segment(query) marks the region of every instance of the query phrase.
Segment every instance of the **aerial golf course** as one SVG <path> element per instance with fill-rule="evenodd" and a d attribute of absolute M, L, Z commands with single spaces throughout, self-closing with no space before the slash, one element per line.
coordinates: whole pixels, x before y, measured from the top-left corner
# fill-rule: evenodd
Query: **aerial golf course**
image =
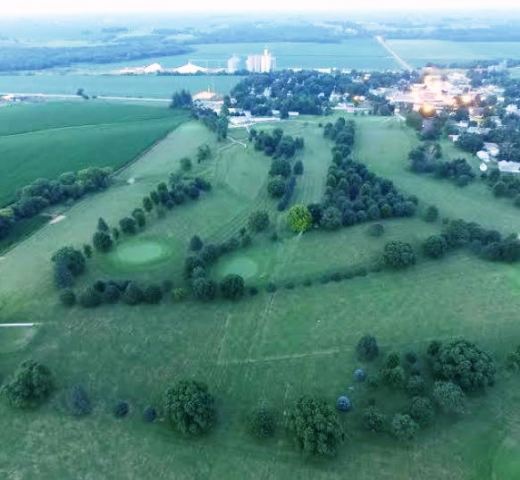
<path fill-rule="evenodd" d="M 48 221 L 2 254 L 0 262 L 0 322 L 35 324 L 30 327 L 0 328 L 0 381 L 28 357 L 46 363 L 56 378 L 56 392 L 41 408 L 19 412 L 0 402 L 0 425 L 7 440 L 0 451 L 0 477 L 8 479 L 54 478 L 227 479 L 301 478 L 306 479 L 393 479 L 398 478 L 507 480 L 520 477 L 519 378 L 500 369 L 490 394 L 469 396 L 467 413 L 455 421 L 441 417 L 410 444 L 397 444 L 393 439 L 360 430 L 361 408 L 373 399 L 383 412 L 397 412 L 407 400 L 392 390 L 354 382 L 352 372 L 362 365 L 370 378 L 380 364 L 359 362 L 354 352 L 359 338 L 368 333 L 377 337 L 381 351 L 423 352 L 431 341 L 464 337 L 478 344 L 501 362 L 517 343 L 520 279 L 519 266 L 485 261 L 461 249 L 436 262 L 420 256 L 421 241 L 440 231 L 443 218 L 462 218 L 505 233 L 520 232 L 520 215 L 511 202 L 495 198 L 478 181 L 464 188 L 408 171 L 407 153 L 418 142 L 415 133 L 396 118 L 355 116 L 356 136 L 353 157 L 376 174 L 391 180 L 401 192 L 419 197 L 418 212 L 414 217 L 383 219 L 384 233 L 380 238 L 368 235 L 369 222 L 334 231 L 312 230 L 297 235 L 287 228 L 286 212 L 279 212 L 266 190 L 270 159 L 252 147 L 246 129 L 230 129 L 227 140 L 218 142 L 215 133 L 186 114 L 159 107 L 68 104 L 57 103 L 0 111 L 0 116 L 24 115 L 23 109 L 49 108 L 46 124 L 30 126 L 33 131 L 0 131 L 0 153 L 9 161 L 10 144 L 23 138 L 24 161 L 32 162 L 38 150 L 46 152 L 28 171 L 33 177 L 0 176 L 0 199 L 8 201 L 19 187 L 44 175 L 52 179 L 61 173 L 94 165 L 115 169 L 111 187 L 56 209 L 61 221 Z M 100 279 L 171 282 L 174 289 L 183 285 L 183 266 L 194 234 L 206 242 L 223 242 L 246 226 L 251 212 L 266 209 L 270 218 L 269 228 L 253 237 L 251 244 L 219 258 L 211 267 L 210 276 L 218 280 L 235 273 L 259 291 L 236 302 L 220 299 L 209 302 L 165 297 L 159 305 L 103 305 L 93 309 L 61 306 L 53 280 L 50 258 L 59 247 L 89 243 L 100 216 L 112 227 L 158 184 L 180 169 L 183 157 L 194 159 L 191 173 L 211 182 L 211 191 L 162 215 L 148 214 L 146 229 L 131 237 L 122 237 L 108 254 L 94 253 L 77 284 L 79 289 Z M 266 442 L 252 439 L 244 426 L 244 416 L 261 401 L 276 408 L 281 418 L 301 394 L 319 395 L 332 404 L 345 392 L 353 400 L 353 410 L 339 417 L 348 437 L 333 461 L 304 459 L 281 429 Z M 199 439 L 185 438 L 159 420 L 152 424 L 142 422 L 142 411 L 148 404 L 160 406 L 165 386 L 183 377 L 205 381 L 216 398 L 218 417 L 214 430 Z M 298 180 L 291 203 L 318 203 L 324 194 L 332 146 L 319 124 L 329 119 L 302 116 L 258 129 L 282 127 L 285 133 L 305 139 L 305 148 L 295 154 L 304 163 L 304 172 Z M 408 242 L 419 251 L 417 264 L 404 272 L 372 269 L 387 241 Z M 80 419 L 67 415 L 61 391 L 74 384 L 83 384 L 92 396 L 92 414 Z M 127 418 L 114 419 L 111 406 L 120 399 L 130 403 Z M 437 222 L 424 222 L 422 212 L 429 205 L 436 205 L 440 214 Z M 195 160 L 199 146 L 208 145 L 213 155 L 198 164 Z M 323 280 L 338 271 L 358 271 L 349 278 Z M 78 136 L 58 137 L 65 126 Z M 58 110 L 67 111 L 68 124 L 64 125 Z"/>

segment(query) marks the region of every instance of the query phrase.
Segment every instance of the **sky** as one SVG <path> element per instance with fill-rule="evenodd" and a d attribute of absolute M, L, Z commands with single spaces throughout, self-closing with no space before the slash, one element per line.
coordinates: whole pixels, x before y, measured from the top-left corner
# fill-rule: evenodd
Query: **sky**
<path fill-rule="evenodd" d="M 304 13 L 310 11 L 371 10 L 396 10 L 453 9 L 474 11 L 478 9 L 494 10 L 512 8 L 519 8 L 519 0 L 432 0 L 420 2 L 416 0 L 315 0 L 263 0 L 259 2 L 249 2 L 242 0 L 192 0 L 188 2 L 184 2 L 177 0 L 0 0 L 0 15 L 18 15 L 22 16 L 48 14 L 46 15 L 67 14 L 96 13 L 179 12 L 203 12 L 207 14 L 215 14 L 227 12 L 261 11 L 265 12 L 280 11 L 291 11 L 295 13 Z"/>

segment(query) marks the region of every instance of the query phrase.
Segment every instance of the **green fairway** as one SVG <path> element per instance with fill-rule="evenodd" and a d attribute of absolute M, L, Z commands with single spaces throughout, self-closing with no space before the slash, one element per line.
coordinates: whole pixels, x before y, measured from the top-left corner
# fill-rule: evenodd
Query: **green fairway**
<path fill-rule="evenodd" d="M 2 162 L 0 169 L 0 206 L 13 200 L 17 189 L 40 177 L 54 179 L 64 172 L 80 170 L 89 166 L 110 166 L 116 169 L 126 164 L 179 124 L 183 120 L 183 116 L 164 108 L 98 103 L 75 103 L 55 103 L 20 105 L 0 109 L 0 155 Z"/>
<path fill-rule="evenodd" d="M 383 271 L 323 285 L 320 278 L 343 268 L 371 265 L 389 240 L 408 241 L 418 250 L 423 239 L 441 230 L 441 222 L 427 223 L 417 217 L 383 220 L 385 232 L 378 239 L 367 234 L 368 223 L 331 232 L 313 230 L 296 237 L 285 227 L 285 213 L 278 212 L 266 189 L 271 159 L 244 142 L 246 131 L 229 129 L 230 140 L 221 143 L 200 123 L 188 120 L 121 172 L 110 189 L 85 198 L 64 211 L 65 220 L 45 227 L 7 253 L 1 262 L 0 321 L 42 323 L 31 336 L 0 328 L 0 376 L 5 379 L 20 361 L 31 356 L 47 364 L 55 374 L 59 390 L 41 409 L 21 413 L 0 402 L 0 426 L 7 441 L 0 451 L 0 478 L 33 478 L 246 479 L 344 479 L 510 480 L 517 473 L 519 379 L 499 373 L 496 386 L 485 396 L 470 396 L 468 414 L 457 420 L 441 416 L 412 443 L 403 446 L 391 438 L 361 431 L 361 411 L 371 399 L 387 414 L 408 408 L 405 397 L 385 388 L 375 390 L 353 380 L 353 371 L 363 365 L 369 376 L 376 373 L 381 363 L 365 364 L 356 359 L 355 346 L 362 334 L 375 334 L 384 355 L 394 350 L 423 352 L 432 339 L 446 340 L 462 336 L 477 342 L 499 361 L 520 342 L 518 323 L 520 277 L 517 266 L 483 261 L 461 250 L 435 262 L 419 257 L 418 265 L 404 272 Z M 101 215 L 112 228 L 156 186 L 179 168 L 182 156 L 193 158 L 202 143 L 210 146 L 212 158 L 193 166 L 192 175 L 201 175 L 212 183 L 211 191 L 160 216 L 149 213 L 145 232 L 123 239 L 109 255 L 95 253 L 78 284 L 79 288 L 98 280 L 173 281 L 174 288 L 183 286 L 182 269 L 191 237 L 196 234 L 205 242 L 220 242 L 239 232 L 253 210 L 267 209 L 271 222 L 267 231 L 254 236 L 251 245 L 219 259 L 210 272 L 217 280 L 233 272 L 244 276 L 247 286 L 261 286 L 259 294 L 234 302 L 219 299 L 212 302 L 163 300 L 160 305 L 105 305 L 96 309 L 63 308 L 58 301 L 49 258 L 59 246 L 89 243 Z M 462 218 L 504 231 L 520 231 L 519 211 L 505 201 L 497 200 L 478 180 L 466 188 L 408 171 L 407 153 L 417 141 L 416 135 L 392 117 L 353 117 L 358 125 L 354 157 L 378 174 L 393 180 L 401 191 L 419 196 L 421 210 L 430 203 L 438 206 L 441 217 Z M 245 416 L 262 401 L 278 410 L 281 419 L 301 394 L 317 394 L 333 405 L 338 395 L 348 393 L 354 404 L 353 412 L 340 416 L 349 438 L 334 461 L 304 459 L 281 429 L 267 442 L 254 441 L 245 429 Z M 185 377 L 205 381 L 217 398 L 218 422 L 214 432 L 195 441 L 173 432 L 165 422 L 143 423 L 142 412 L 146 405 L 160 406 L 165 387 Z M 331 152 L 315 117 L 278 122 L 287 134 L 305 137 L 305 149 L 297 154 L 304 164 L 304 173 L 297 181 L 293 202 L 313 203 L 322 199 Z M 79 382 L 89 390 L 94 407 L 91 415 L 82 419 L 73 418 L 64 409 L 63 390 Z M 179 116 L 140 121 L 140 128 L 125 120 L 125 131 L 132 136 L 151 124 L 173 125 L 182 121 Z M 115 419 L 111 410 L 118 399 L 130 402 L 129 418 Z M 269 294 L 263 287 L 272 281 L 278 290 Z M 309 278 L 312 286 L 301 286 Z"/>

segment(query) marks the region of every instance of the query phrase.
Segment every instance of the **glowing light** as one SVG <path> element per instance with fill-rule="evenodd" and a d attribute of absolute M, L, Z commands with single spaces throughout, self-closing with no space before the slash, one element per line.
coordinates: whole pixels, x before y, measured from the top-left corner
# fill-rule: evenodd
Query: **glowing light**
<path fill-rule="evenodd" d="M 472 97 L 470 95 L 466 94 L 461 96 L 461 102 L 465 105 L 469 105 L 472 101 Z"/>

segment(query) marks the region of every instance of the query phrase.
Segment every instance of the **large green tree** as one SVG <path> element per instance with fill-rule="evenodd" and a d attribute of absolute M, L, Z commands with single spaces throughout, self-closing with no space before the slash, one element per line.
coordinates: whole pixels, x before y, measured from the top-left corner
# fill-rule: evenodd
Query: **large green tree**
<path fill-rule="evenodd" d="M 298 233 L 302 233 L 308 230 L 312 225 L 312 217 L 307 207 L 301 204 L 297 204 L 290 208 L 287 219 L 288 219 L 288 224 L 291 230 Z"/>

